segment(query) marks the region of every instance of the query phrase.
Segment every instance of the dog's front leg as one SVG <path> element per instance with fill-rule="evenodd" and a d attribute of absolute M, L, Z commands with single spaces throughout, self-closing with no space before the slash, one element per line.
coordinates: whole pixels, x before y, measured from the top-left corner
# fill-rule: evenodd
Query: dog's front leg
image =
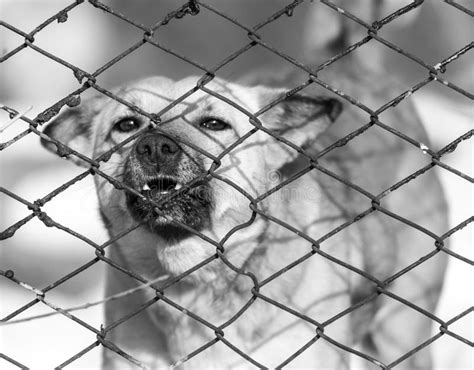
<path fill-rule="evenodd" d="M 142 290 L 119 299 L 106 302 L 105 309 L 106 333 L 105 340 L 118 348 L 142 363 L 148 369 L 167 369 L 170 363 L 167 354 L 165 338 L 162 332 L 151 319 L 147 310 L 154 309 L 153 305 L 124 321 L 108 332 L 108 327 L 137 311 L 141 305 L 150 299 Z M 106 297 L 111 296 L 137 287 L 137 282 L 123 273 L 108 266 L 106 280 Z M 137 369 L 137 366 L 111 349 L 104 347 L 102 356 L 104 369 Z"/>

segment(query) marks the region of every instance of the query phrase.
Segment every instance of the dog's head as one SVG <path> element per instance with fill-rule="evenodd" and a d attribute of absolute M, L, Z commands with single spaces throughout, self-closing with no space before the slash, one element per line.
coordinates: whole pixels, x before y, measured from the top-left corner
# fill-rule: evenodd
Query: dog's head
<path fill-rule="evenodd" d="M 258 121 L 251 122 L 247 113 L 255 113 L 282 95 L 285 91 L 261 87 L 246 87 L 216 79 L 205 87 L 226 98 L 222 100 L 199 89 L 183 100 L 179 98 L 196 86 L 197 78 L 188 78 L 177 82 L 164 78 L 155 77 L 143 80 L 115 91 L 114 95 L 139 108 L 140 112 L 157 113 L 172 103 L 172 108 L 162 113 L 160 124 L 153 128 L 148 117 L 109 97 L 98 97 L 83 101 L 81 105 L 61 113 L 44 131 L 43 144 L 54 152 L 58 148 L 49 138 L 56 140 L 92 159 L 97 158 L 118 145 L 107 160 L 100 162 L 99 170 L 127 186 L 124 190 L 103 176 L 95 176 L 101 210 L 110 228 L 116 233 L 136 222 L 142 223 L 142 232 L 161 241 L 160 250 L 183 244 L 187 240 L 196 240 L 193 230 L 200 232 L 218 242 L 233 228 L 251 219 L 250 199 L 258 196 L 277 184 L 269 179 L 268 174 L 295 159 L 298 153 L 279 139 L 283 138 L 299 146 L 310 143 L 335 120 L 341 110 L 341 104 L 335 99 L 324 97 L 310 97 L 295 95 L 283 100 L 257 117 Z M 81 165 L 88 164 L 72 154 L 70 158 Z"/>

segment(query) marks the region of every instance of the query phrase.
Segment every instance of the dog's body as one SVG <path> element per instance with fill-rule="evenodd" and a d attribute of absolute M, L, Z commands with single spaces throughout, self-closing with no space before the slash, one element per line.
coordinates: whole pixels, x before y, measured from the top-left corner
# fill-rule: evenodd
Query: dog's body
<path fill-rule="evenodd" d="M 139 312 L 107 333 L 106 340 L 152 368 L 164 368 L 181 360 L 207 344 L 211 345 L 182 364 L 182 368 L 250 368 L 254 366 L 235 351 L 235 347 L 265 367 L 277 367 L 306 344 L 316 341 L 287 365 L 293 368 L 349 368 L 349 353 L 334 343 L 352 347 L 357 343 L 360 351 L 388 364 L 431 337 L 431 319 L 384 293 L 339 318 L 339 314 L 377 292 L 376 279 L 383 281 L 435 249 L 433 238 L 377 210 L 379 203 L 327 175 L 319 165 L 376 196 L 431 161 L 421 150 L 378 127 L 371 127 L 360 136 L 322 156 L 311 171 L 309 158 L 268 135 L 267 129 L 303 148 L 314 159 L 323 148 L 369 122 L 369 115 L 349 104 L 342 104 L 309 88 L 300 96 L 289 97 L 258 117 L 264 128 L 248 135 L 254 127 L 242 111 L 200 90 L 162 115 L 161 131 L 149 129 L 114 153 L 99 169 L 129 186 L 135 193 L 117 189 L 101 176 L 95 176 L 102 216 L 112 237 L 141 221 L 142 225 L 116 241 L 110 248 L 108 257 L 117 265 L 148 280 L 166 278 L 153 286 L 158 287 L 209 258 L 209 262 L 164 290 L 164 297 L 142 311 L 138 308 L 157 296 L 149 287 L 121 299 L 106 302 L 106 326 Z M 148 124 L 146 118 L 112 99 L 98 98 L 62 115 L 46 129 L 45 133 L 94 159 Z M 448 230 L 443 192 L 434 173 L 430 171 L 380 199 L 380 206 L 438 234 Z M 392 281 L 384 288 L 433 313 L 442 283 L 445 259 L 438 255 Z M 198 77 L 175 82 L 162 78 L 149 78 L 115 92 L 119 97 L 152 114 L 162 109 L 197 84 Z M 380 80 L 374 88 L 374 76 L 342 68 L 325 77 L 332 85 L 375 110 L 397 95 Z M 253 114 L 285 91 L 258 86 L 246 87 L 216 79 L 206 86 Z M 405 103 L 404 108 L 388 109 L 379 120 L 424 144 L 428 141 L 413 108 Z M 137 287 L 138 282 L 117 268 L 107 269 L 107 297 Z M 426 348 L 405 359 L 397 368 L 429 368 L 432 362 Z M 119 369 L 133 364 L 105 348 L 104 368 Z M 157 203 L 177 192 L 179 200 L 166 202 L 159 212 L 140 197 L 139 193 Z M 305 169 L 309 170 L 277 191 L 255 202 L 256 198 Z M 245 134 L 249 137 L 220 159 L 210 159 L 208 153 L 216 157 Z M 200 175 L 205 179 L 189 191 L 179 189 Z M 301 262 L 260 286 L 261 282 L 301 258 Z M 356 216 L 366 211 L 366 216 L 349 225 Z M 166 193 L 164 184 L 175 189 Z M 239 311 L 248 304 L 241 317 Z M 229 322 L 238 313 L 237 320 Z"/>

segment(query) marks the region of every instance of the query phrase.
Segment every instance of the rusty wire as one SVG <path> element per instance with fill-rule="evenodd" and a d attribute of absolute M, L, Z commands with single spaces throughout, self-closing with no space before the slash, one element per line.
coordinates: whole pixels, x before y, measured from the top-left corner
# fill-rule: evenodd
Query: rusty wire
<path fill-rule="evenodd" d="M 444 155 L 455 150 L 459 143 L 472 138 L 474 131 L 470 130 L 437 152 L 427 148 L 424 144 L 385 124 L 378 118 L 381 113 L 396 106 L 411 95 L 429 84 L 438 83 L 472 100 L 473 94 L 442 77 L 448 65 L 474 47 L 473 41 L 435 65 L 431 65 L 380 36 L 378 31 L 399 17 L 422 5 L 423 0 L 415 0 L 384 18 L 370 24 L 328 0 L 319 0 L 325 5 L 366 29 L 368 35 L 315 68 L 310 68 L 264 41 L 258 31 L 284 16 L 290 17 L 303 0 L 295 0 L 251 28 L 203 1 L 192 0 L 182 4 L 149 28 L 97 0 L 87 0 L 94 7 L 133 26 L 140 36 L 137 42 L 93 72 L 87 72 L 35 45 L 35 36 L 55 21 L 62 23 L 68 21 L 68 12 L 84 3 L 84 0 L 76 0 L 28 33 L 0 20 L 0 26 L 24 38 L 24 42 L 0 57 L 0 63 L 13 57 L 24 49 L 29 48 L 66 67 L 82 85 L 32 119 L 11 107 L 0 106 L 10 117 L 12 121 L 23 120 L 30 127 L 13 138 L 0 144 L 0 151 L 8 149 L 27 135 L 34 134 L 56 145 L 58 156 L 75 156 L 88 163 L 89 168 L 43 197 L 32 202 L 2 187 L 0 192 L 27 207 L 32 213 L 0 232 L 0 239 L 10 238 L 24 225 L 36 217 L 48 227 L 55 227 L 83 241 L 95 250 L 95 258 L 44 288 L 33 287 L 16 278 L 12 270 L 0 270 L 0 275 L 35 294 L 36 298 L 2 318 L 2 325 L 28 320 L 14 318 L 39 303 L 49 306 L 54 314 L 62 314 L 96 335 L 95 341 L 56 367 L 64 368 L 100 344 L 140 367 L 145 367 L 141 362 L 119 348 L 107 339 L 108 332 L 157 302 L 161 301 L 189 316 L 215 333 L 215 338 L 188 354 L 173 365 L 182 364 L 218 342 L 222 342 L 250 363 L 261 368 L 266 368 L 225 338 L 225 328 L 233 324 L 258 298 L 314 326 L 315 336 L 278 366 L 283 368 L 318 340 L 324 340 L 383 369 L 392 368 L 445 334 L 472 347 L 473 342 L 449 330 L 452 324 L 473 311 L 472 307 L 446 321 L 387 290 L 390 283 L 441 252 L 473 266 L 473 261 L 446 248 L 444 242 L 455 233 L 474 221 L 474 217 L 468 218 L 442 235 L 437 235 L 417 224 L 386 209 L 381 203 L 382 198 L 435 167 L 440 167 L 471 183 L 473 178 L 441 161 Z M 74 184 L 88 177 L 101 176 L 117 188 L 141 197 L 141 194 L 100 170 L 100 163 L 108 160 L 112 153 L 141 134 L 137 133 L 96 158 L 89 158 L 41 132 L 40 127 L 57 115 L 63 106 L 78 106 L 82 93 L 90 89 L 109 97 L 150 119 L 155 130 L 160 130 L 160 117 L 174 106 L 199 90 L 225 102 L 246 115 L 254 128 L 226 149 L 217 157 L 190 143 L 185 143 L 212 160 L 213 164 L 208 171 L 185 186 L 185 190 L 199 180 L 213 178 L 225 182 L 248 199 L 253 216 L 245 223 L 235 227 L 221 240 L 215 241 L 186 225 L 175 222 L 214 246 L 215 254 L 180 275 L 162 282 L 150 281 L 105 256 L 105 250 L 116 241 L 138 227 L 138 223 L 100 245 L 90 239 L 52 219 L 41 207 Z M 383 364 L 375 358 L 339 343 L 325 333 L 327 326 L 382 294 L 406 305 L 439 324 L 439 332 L 389 364 Z M 327 253 L 319 247 L 322 242 L 374 212 L 380 212 L 424 233 L 433 240 L 433 250 L 415 262 L 382 281 L 359 269 Z M 260 116 L 283 100 L 313 84 L 319 85 L 367 113 L 369 122 L 313 155 L 264 127 L 259 120 Z M 319 255 L 373 282 L 377 288 L 374 293 L 323 322 L 319 322 L 262 294 L 261 288 L 314 255 Z M 262 200 L 310 171 L 319 171 L 358 192 L 368 200 L 369 207 L 317 240 L 265 212 L 259 205 Z M 97 83 L 96 77 L 147 43 L 201 70 L 203 75 L 194 87 L 159 112 L 145 112 L 130 102 L 123 100 Z M 376 42 L 401 54 L 426 70 L 426 78 L 374 111 L 317 76 L 319 72 L 369 42 Z M 343 146 L 373 126 L 377 126 L 389 135 L 395 135 L 431 157 L 431 162 L 378 194 L 373 194 L 331 171 L 318 161 L 336 148 Z M 124 317 L 106 327 L 95 328 L 72 314 L 75 309 L 58 307 L 47 299 L 47 293 L 99 262 L 105 263 L 137 281 L 139 289 L 154 289 L 155 297 Z M 279 97 L 257 112 L 249 112 L 238 104 L 207 87 L 221 68 L 256 46 L 263 47 L 278 57 L 307 73 L 307 80 Z M 223 157 L 259 130 L 264 132 L 300 153 L 310 161 L 308 166 L 255 199 L 243 189 L 216 173 Z M 249 277 L 253 281 L 252 296 L 240 310 L 226 322 L 217 326 L 179 305 L 166 296 L 166 289 L 216 259 L 219 259 L 236 273 Z M 225 243 L 236 231 L 251 225 L 257 214 L 293 232 L 310 242 L 312 246 L 309 252 L 262 281 L 258 281 L 255 275 L 232 264 L 225 256 Z M 203 8 L 235 25 L 248 35 L 249 42 L 211 67 L 205 66 L 157 42 L 153 36 L 158 29 L 186 17 L 198 17 Z M 453 0 L 444 0 L 448 4 L 470 16 L 474 13 Z M 28 367 L 0 352 L 0 358 L 20 368 Z M 159 211 L 160 202 L 151 201 Z M 119 297 L 107 297 L 104 301 Z"/>

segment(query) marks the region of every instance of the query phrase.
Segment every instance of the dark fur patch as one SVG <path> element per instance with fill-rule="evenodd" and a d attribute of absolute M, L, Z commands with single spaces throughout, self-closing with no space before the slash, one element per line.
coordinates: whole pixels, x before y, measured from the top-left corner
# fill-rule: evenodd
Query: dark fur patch
<path fill-rule="evenodd" d="M 205 172 L 202 164 L 183 150 L 183 154 L 176 163 L 173 158 L 173 165 L 162 164 L 153 168 L 141 162 L 140 156 L 135 156 L 133 149 L 125 163 L 123 175 L 124 182 L 129 186 L 142 193 L 147 199 L 142 198 L 133 194 L 127 193 L 126 198 L 127 206 L 134 218 L 145 225 L 153 232 L 166 239 L 179 240 L 189 237 L 192 233 L 184 228 L 159 216 L 164 216 L 187 226 L 197 231 L 201 230 L 209 224 L 211 210 L 213 206 L 213 196 L 212 191 L 207 181 L 202 181 L 187 189 L 173 190 L 173 187 L 169 188 L 167 193 L 163 191 L 168 189 L 161 188 L 166 181 L 156 179 L 167 177 L 173 182 L 183 185 Z M 145 184 L 149 185 L 150 190 L 142 190 Z M 160 205 L 158 213 L 155 203 Z"/>
<path fill-rule="evenodd" d="M 208 223 L 212 201 L 210 191 L 207 185 L 201 185 L 178 194 L 172 193 L 169 195 L 151 198 L 150 201 L 144 200 L 134 195 L 127 194 L 127 205 L 135 219 L 147 225 L 150 230 L 167 239 L 181 240 L 193 234 L 179 225 L 175 225 L 170 222 L 163 223 L 157 221 L 159 214 L 155 211 L 156 207 L 151 201 L 160 204 L 160 211 L 165 215 L 198 231 L 202 230 Z"/>

